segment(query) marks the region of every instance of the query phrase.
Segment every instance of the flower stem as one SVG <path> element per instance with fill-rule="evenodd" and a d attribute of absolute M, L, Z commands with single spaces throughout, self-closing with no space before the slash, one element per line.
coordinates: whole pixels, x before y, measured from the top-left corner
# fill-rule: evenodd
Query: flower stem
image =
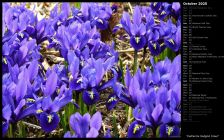
<path fill-rule="evenodd" d="M 19 132 L 19 138 L 25 138 L 26 137 L 25 133 L 26 135 L 25 131 L 26 132 L 24 124 L 23 124 L 21 120 L 18 124 L 19 126 L 19 130 L 18 128 Z"/>
<path fill-rule="evenodd" d="M 119 138 L 118 130 L 117 125 L 116 116 L 114 111 L 113 114 L 112 121 L 113 129 L 112 127 L 113 133 L 115 138 Z"/>
<path fill-rule="evenodd" d="M 80 112 L 83 116 L 87 111 L 87 106 L 84 102 L 82 98 L 82 94 L 80 92 L 79 97 L 79 104 L 80 108 Z"/>
<path fill-rule="evenodd" d="M 134 61 L 133 72 L 133 76 L 136 72 L 138 67 L 137 59 L 139 59 L 137 57 L 138 53 L 137 55 L 138 51 L 136 50 L 135 49 L 134 56 Z"/>
<path fill-rule="evenodd" d="M 128 121 L 130 121 L 132 116 L 132 109 L 129 105 L 128 112 Z"/>
<path fill-rule="evenodd" d="M 92 116 L 96 111 L 96 105 L 94 104 L 92 105 L 90 105 L 89 108 L 89 112 Z"/>
<path fill-rule="evenodd" d="M 145 46 L 143 52 L 143 58 L 141 68 L 142 72 L 144 69 L 145 61 L 146 51 L 146 47 L 148 46 Z"/>
<path fill-rule="evenodd" d="M 136 72 L 138 67 L 137 59 L 139 58 L 137 58 L 138 54 L 137 55 L 138 51 L 136 50 L 135 49 L 134 56 L 134 61 L 133 72 L 133 76 Z M 128 121 L 130 121 L 132 116 L 132 109 L 130 106 L 128 109 Z"/>
<path fill-rule="evenodd" d="M 16 138 L 16 129 L 17 131 L 16 127 L 17 129 L 17 123 L 12 123 L 11 125 L 10 123 L 9 129 L 9 133 L 8 137 L 11 138 Z"/>
<path fill-rule="evenodd" d="M 9 138 L 13 138 L 13 133 L 12 124 L 10 124 L 9 127 L 8 136 Z"/>

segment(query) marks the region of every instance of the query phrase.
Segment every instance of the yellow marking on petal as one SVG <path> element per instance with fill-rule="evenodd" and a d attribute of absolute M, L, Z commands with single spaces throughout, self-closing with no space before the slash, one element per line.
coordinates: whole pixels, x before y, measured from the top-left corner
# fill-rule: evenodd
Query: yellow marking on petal
<path fill-rule="evenodd" d="M 110 56 L 111 56 L 113 55 L 109 52 L 105 53 Z"/>
<path fill-rule="evenodd" d="M 4 63 L 7 64 L 7 62 L 6 58 L 3 58 Z"/>
<path fill-rule="evenodd" d="M 98 21 L 102 24 L 103 24 L 103 20 L 102 19 L 98 19 Z"/>
<path fill-rule="evenodd" d="M 24 35 L 23 33 L 19 33 L 19 37 L 20 35 L 23 39 Z"/>
<path fill-rule="evenodd" d="M 122 27 L 122 24 L 119 24 L 116 26 L 121 27 Z"/>
<path fill-rule="evenodd" d="M 83 14 L 81 13 L 76 14 L 79 16 L 80 16 Z"/>
<path fill-rule="evenodd" d="M 140 37 L 135 37 L 135 40 L 137 44 L 139 43 L 140 39 Z"/>
<path fill-rule="evenodd" d="M 35 112 L 38 114 L 42 113 L 44 111 L 40 109 L 39 109 Z"/>
<path fill-rule="evenodd" d="M 163 10 L 160 15 L 162 15 L 166 14 L 165 10 L 164 12 Z"/>
<path fill-rule="evenodd" d="M 82 61 L 80 62 L 81 66 L 84 66 L 84 61 Z"/>
<path fill-rule="evenodd" d="M 94 96 L 94 95 L 93 91 L 90 91 L 88 92 L 91 99 L 93 100 Z"/>
<path fill-rule="evenodd" d="M 67 18 L 70 19 L 71 19 L 75 17 L 73 16 L 72 15 Z"/>
<path fill-rule="evenodd" d="M 160 20 L 156 19 L 154 19 L 155 22 L 160 23 Z"/>
<path fill-rule="evenodd" d="M 160 47 L 164 46 L 164 43 L 162 43 L 161 42 Z"/>
<path fill-rule="evenodd" d="M 58 27 L 62 22 L 58 21 L 57 23 Z"/>
<path fill-rule="evenodd" d="M 142 129 L 142 126 L 138 124 L 136 124 L 134 128 L 133 133 L 134 135 L 141 127 Z"/>
<path fill-rule="evenodd" d="M 27 98 L 26 101 L 32 103 L 30 102 L 35 102 L 35 100 L 31 98 Z"/>
<path fill-rule="evenodd" d="M 154 8 L 157 4 L 157 2 L 154 2 L 153 4 Z"/>
<path fill-rule="evenodd" d="M 154 42 L 153 47 L 156 51 L 156 43 L 155 44 Z"/>
<path fill-rule="evenodd" d="M 109 103 L 113 101 L 117 101 L 116 97 L 112 97 L 108 100 L 108 104 Z"/>
<path fill-rule="evenodd" d="M 168 135 L 169 137 L 171 135 L 173 131 L 173 127 L 167 126 L 166 128 L 166 132 Z"/>
<path fill-rule="evenodd" d="M 78 83 L 82 82 L 82 78 L 78 79 L 76 83 Z"/>
<path fill-rule="evenodd" d="M 51 123 L 53 119 L 53 116 L 52 115 L 48 115 L 47 117 L 48 119 L 48 123 Z"/>
<path fill-rule="evenodd" d="M 159 87 L 158 86 L 154 86 L 155 91 L 158 91 Z"/>
<path fill-rule="evenodd" d="M 60 89 L 57 89 L 57 94 L 61 93 L 60 92 Z"/>
<path fill-rule="evenodd" d="M 174 40 L 172 39 L 168 39 L 170 40 L 168 41 L 174 45 Z"/>

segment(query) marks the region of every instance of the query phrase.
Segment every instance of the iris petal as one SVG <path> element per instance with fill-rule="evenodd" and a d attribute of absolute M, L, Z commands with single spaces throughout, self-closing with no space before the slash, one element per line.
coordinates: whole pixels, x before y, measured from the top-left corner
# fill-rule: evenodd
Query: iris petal
<path fill-rule="evenodd" d="M 60 120 L 58 116 L 55 112 L 48 114 L 45 112 L 44 112 L 40 114 L 39 121 L 41 127 L 44 131 L 48 133 L 52 131 L 57 128 L 58 125 Z"/>
<path fill-rule="evenodd" d="M 37 60 L 33 60 L 29 66 L 28 69 L 28 73 L 29 77 L 28 75 L 30 81 L 31 81 L 37 76 L 38 72 L 38 61 Z"/>
<path fill-rule="evenodd" d="M 46 83 L 46 87 L 44 91 L 45 96 L 52 95 L 56 89 L 57 83 L 57 79 L 58 79 L 57 75 L 53 70 L 52 72 L 47 79 Z"/>
<path fill-rule="evenodd" d="M 71 128 L 73 129 L 77 136 L 80 136 L 81 132 L 79 122 L 82 118 L 82 117 L 78 112 L 72 115 L 71 116 L 69 122 Z"/>
<path fill-rule="evenodd" d="M 171 120 L 171 114 L 167 108 L 165 108 L 164 111 L 162 118 L 162 122 L 165 124 L 170 122 Z"/>
<path fill-rule="evenodd" d="M 130 138 L 141 138 L 143 135 L 146 129 L 146 126 L 142 123 L 140 123 L 136 121 L 135 121 L 129 126 L 128 131 L 127 137 Z"/>
<path fill-rule="evenodd" d="M 100 130 L 102 123 L 102 117 L 100 112 L 96 112 L 92 117 L 90 121 L 90 127 L 92 127 L 96 129 L 98 132 Z"/>
<path fill-rule="evenodd" d="M 146 43 L 146 40 L 144 36 L 138 36 L 140 37 L 135 36 L 131 36 L 130 41 L 130 43 L 135 50 L 138 50 L 144 47 Z"/>
<path fill-rule="evenodd" d="M 8 122 L 3 122 L 2 127 L 2 136 L 5 136 L 6 135 L 8 130 L 9 124 Z"/>
<path fill-rule="evenodd" d="M 156 105 L 156 106 L 153 111 L 152 114 L 152 116 L 155 122 L 157 122 L 159 118 L 160 114 L 161 115 L 163 108 L 164 107 L 160 104 Z"/>
<path fill-rule="evenodd" d="M 95 138 L 99 135 L 98 131 L 94 128 L 92 127 L 88 133 L 86 134 L 86 138 Z"/>
<path fill-rule="evenodd" d="M 133 21 L 135 25 L 136 23 L 138 27 L 139 26 L 141 22 L 140 18 L 141 20 L 140 16 L 141 18 L 141 13 L 139 7 L 140 6 L 135 6 L 133 14 Z"/>
<path fill-rule="evenodd" d="M 179 127 L 175 125 L 176 126 L 170 126 L 166 124 L 162 124 L 159 129 L 159 133 L 160 137 L 164 137 L 162 138 L 167 137 L 175 137 L 180 136 L 180 128 Z"/>
<path fill-rule="evenodd" d="M 114 108 L 118 101 L 117 95 L 115 94 L 111 94 L 110 96 L 109 94 L 106 104 L 107 109 L 110 110 L 113 108 Z"/>
<path fill-rule="evenodd" d="M 88 113 L 86 113 L 82 118 L 79 123 L 80 127 L 81 135 L 82 138 L 85 138 L 87 133 L 88 133 L 89 129 L 90 118 L 90 114 Z"/>
<path fill-rule="evenodd" d="M 3 115 L 2 113 L 4 119 L 8 121 L 10 120 L 12 114 L 11 107 L 10 105 L 6 105 L 2 110 Z"/>
<path fill-rule="evenodd" d="M 158 42 L 149 41 L 148 46 L 150 51 L 152 55 L 156 56 L 160 54 L 161 52 L 162 51 L 160 46 Z"/>
<path fill-rule="evenodd" d="M 27 87 L 26 80 L 22 79 L 21 78 L 18 82 L 18 83 L 16 87 L 16 100 L 19 101 L 24 97 L 27 91 Z"/>
<path fill-rule="evenodd" d="M 64 138 L 77 138 L 77 137 L 74 133 L 73 136 L 69 130 L 68 133 L 67 131 L 64 135 Z"/>
<path fill-rule="evenodd" d="M 86 91 L 86 89 L 83 93 L 83 101 L 86 103 L 84 104 L 91 105 L 95 103 L 99 100 L 99 93 L 94 89 L 91 90 L 93 91 Z"/>

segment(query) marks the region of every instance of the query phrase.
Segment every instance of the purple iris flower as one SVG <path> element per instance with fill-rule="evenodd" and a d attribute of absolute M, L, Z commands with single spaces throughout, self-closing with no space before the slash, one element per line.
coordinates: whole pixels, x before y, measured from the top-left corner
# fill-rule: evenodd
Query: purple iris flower
<path fill-rule="evenodd" d="M 10 123 L 14 123 L 20 120 L 29 115 L 31 115 L 35 112 L 33 110 L 36 106 L 33 104 L 29 104 L 29 101 L 34 101 L 27 98 L 26 98 L 32 91 L 32 86 L 34 78 L 35 77 L 37 76 L 38 72 L 38 64 L 36 60 L 34 60 L 29 64 L 28 68 L 24 67 L 20 67 L 20 70 L 18 66 L 18 65 L 11 67 L 10 63 L 8 64 L 9 68 L 9 73 L 4 74 L 3 77 L 3 86 L 2 93 L 3 91 L 2 99 L 3 111 L 4 109 L 3 113 L 3 133 L 5 134 L 7 131 L 9 124 Z"/>
<path fill-rule="evenodd" d="M 132 127 L 138 122 L 142 122 L 142 126 L 151 127 L 154 131 L 160 126 L 160 136 L 164 137 L 171 136 L 179 135 L 180 128 L 179 127 L 181 120 L 181 111 L 180 107 L 181 99 L 181 83 L 180 74 L 181 70 L 180 66 L 180 55 L 177 55 L 172 63 L 167 57 L 164 61 L 161 61 L 155 64 L 152 61 L 152 66 L 153 72 L 149 72 L 149 69 L 143 74 L 137 72 L 136 75 L 139 75 L 137 81 L 143 85 L 142 88 L 140 86 L 137 98 L 137 105 L 133 111 L 133 116 L 135 117 L 136 121 L 132 123 L 129 129 L 130 137 L 135 137 Z M 146 81 L 142 80 L 141 76 L 145 76 Z M 140 137 L 143 135 L 144 131 L 142 130 Z M 126 83 L 126 85 L 129 85 L 131 83 Z"/>
<path fill-rule="evenodd" d="M 121 73 L 120 69 L 118 69 L 112 68 L 111 70 L 113 74 L 114 77 L 102 85 L 100 86 L 100 90 L 107 89 L 105 88 L 111 87 L 113 89 L 113 93 L 109 95 L 108 100 L 107 98 L 106 106 L 108 110 L 110 110 L 114 108 L 118 102 L 119 101 L 120 101 L 132 107 L 135 107 L 137 103 L 135 99 L 130 94 L 127 87 L 126 87 L 117 80 L 120 79 L 121 76 L 120 71 Z M 129 77 L 132 75 L 127 75 L 129 76 L 125 76 L 125 78 L 128 77 L 129 79 L 125 79 L 125 81 L 129 81 L 131 79 Z M 130 74 L 130 72 L 127 73 Z"/>
<path fill-rule="evenodd" d="M 150 6 L 154 11 L 158 11 L 162 4 L 162 2 L 152 2 L 150 5 Z"/>
<path fill-rule="evenodd" d="M 164 124 L 160 126 L 159 133 L 159 137 L 164 137 L 162 138 L 169 137 L 180 137 L 180 130 L 179 126 L 175 125 L 171 126 L 173 125 Z"/>
<path fill-rule="evenodd" d="M 130 29 L 132 36 L 130 38 L 130 44 L 136 49 L 134 50 L 138 50 L 144 47 L 146 43 L 145 32 L 146 34 L 146 27 L 143 22 L 142 24 L 141 18 L 141 14 L 140 10 L 138 6 L 136 6 L 134 10 L 133 17 L 133 25 L 132 23 Z"/>
<path fill-rule="evenodd" d="M 163 2 L 159 10 L 157 11 L 159 19 L 164 20 L 169 14 L 170 16 L 172 4 L 165 2 Z"/>
<path fill-rule="evenodd" d="M 78 69 L 73 69 L 76 68 L 72 64 L 70 68 L 72 70 L 72 74 L 74 77 L 75 78 L 71 81 L 70 86 L 73 89 L 78 90 L 82 90 L 83 92 L 83 100 L 87 105 L 91 105 L 95 103 L 99 100 L 99 93 L 98 88 L 99 90 L 100 83 L 106 71 L 107 71 L 113 66 L 115 59 L 115 57 L 112 57 L 106 61 L 103 61 L 103 59 L 99 59 L 95 60 L 94 58 L 89 58 L 86 62 L 82 62 L 84 63 L 83 67 L 80 72 L 80 76 L 77 77 L 77 75 Z M 79 60 L 78 59 L 74 59 L 72 63 L 77 63 Z"/>
<path fill-rule="evenodd" d="M 8 3 L 4 3 L 2 6 L 3 9 L 2 10 L 4 16 L 6 12 L 10 7 L 10 4 Z M 6 25 L 4 19 L 2 19 L 2 36 L 3 36 L 6 30 Z"/>
<path fill-rule="evenodd" d="M 180 19 L 181 15 L 181 6 L 179 2 L 173 2 L 172 4 L 172 8 L 173 12 L 171 12 L 171 14 L 176 20 Z"/>
<path fill-rule="evenodd" d="M 24 31 L 28 25 L 33 25 L 35 21 L 35 17 L 33 12 L 25 8 L 25 3 L 20 5 L 20 6 L 11 7 L 10 8 L 8 3 L 7 3 L 3 5 L 4 9 L 4 12 L 3 10 L 4 18 L 4 22 L 8 31 L 12 32 L 13 34 L 17 32 L 17 33 L 20 32 Z"/>
<path fill-rule="evenodd" d="M 80 8 L 81 14 L 81 18 L 82 16 L 83 21 L 87 21 L 88 19 L 90 21 L 92 26 L 94 26 L 94 25 L 98 28 L 102 30 L 103 30 L 107 29 L 109 24 L 108 21 L 112 14 L 112 10 L 109 3 L 104 3 L 101 5 L 96 4 L 92 3 L 82 3 L 81 6 L 81 10 Z"/>
<path fill-rule="evenodd" d="M 42 98 L 40 103 L 38 104 L 36 110 L 35 108 L 36 114 L 36 116 L 39 121 L 40 125 L 44 131 L 49 132 L 53 131 L 58 126 L 60 119 L 57 113 L 60 109 L 70 102 L 74 104 L 77 108 L 78 106 L 72 99 L 72 90 L 67 89 L 65 85 L 63 85 L 62 87 L 61 85 L 60 91 L 56 97 L 52 100 L 52 97 L 48 95 Z M 46 90 L 45 91 L 46 93 Z"/>
<path fill-rule="evenodd" d="M 160 42 L 159 37 L 160 39 L 159 29 L 157 28 L 150 28 L 152 29 L 147 32 L 148 34 L 148 46 L 150 51 L 152 55 L 156 55 L 155 56 L 160 54 L 165 48 L 165 45 L 164 44 L 160 44 Z"/>
<path fill-rule="evenodd" d="M 133 20 L 131 20 L 130 15 L 126 12 L 124 12 L 119 24 L 114 27 L 113 32 L 114 34 L 118 29 L 123 28 L 130 37 L 130 44 L 136 49 L 134 50 L 138 50 L 142 48 L 147 44 L 152 55 L 156 56 L 160 54 L 167 47 L 171 48 L 172 50 L 176 52 L 178 51 L 180 47 L 181 38 L 180 31 L 181 33 L 181 28 L 179 22 L 176 22 L 174 25 L 169 17 L 167 21 L 166 19 L 171 15 L 172 17 L 173 13 L 173 8 L 178 11 L 180 7 L 179 7 L 177 3 L 172 4 L 168 3 L 156 2 L 152 2 L 149 7 L 140 7 L 136 6 L 134 10 L 133 16 Z M 180 16 L 175 16 L 176 21 L 180 20 Z"/>
<path fill-rule="evenodd" d="M 3 56 L 5 57 L 6 61 L 6 63 L 10 63 L 12 65 L 18 64 L 20 66 L 24 64 L 33 59 L 39 59 L 40 57 L 39 46 L 37 46 L 36 41 L 35 39 L 30 39 L 24 38 L 21 42 L 18 38 L 18 34 L 16 33 L 8 40 L 3 41 Z M 22 34 L 21 32 L 20 36 Z"/>
<path fill-rule="evenodd" d="M 142 22 L 141 17 L 142 17 L 140 9 L 137 5 L 134 10 L 133 17 L 133 19 L 131 23 L 130 15 L 126 12 L 124 12 L 122 17 L 120 21 L 121 24 L 118 25 L 114 27 L 113 32 L 115 32 L 120 28 L 124 28 L 124 29 L 128 34 L 130 37 L 130 43 L 135 50 L 138 50 L 144 47 L 146 43 L 146 39 L 145 37 L 146 31 L 146 27 L 144 23 Z"/>
<path fill-rule="evenodd" d="M 9 125 L 10 121 L 9 123 L 12 113 L 11 107 L 8 103 L 8 105 L 4 106 L 2 110 L 3 114 L 2 115 L 2 121 L 3 119 L 2 126 L 2 135 L 4 136 L 7 132 Z"/>
<path fill-rule="evenodd" d="M 175 12 L 178 12 L 179 11 L 181 6 L 179 2 L 173 2 L 172 5 L 172 10 L 173 8 Z"/>
<path fill-rule="evenodd" d="M 170 48 L 174 51 L 176 52 L 178 51 L 180 47 L 181 37 L 181 26 L 176 27 L 172 22 L 170 19 L 165 23 L 166 22 L 161 22 L 160 27 L 161 25 L 160 31 L 159 31 L 161 35 L 162 37 L 163 35 L 165 45 Z"/>
<path fill-rule="evenodd" d="M 150 8 L 152 8 L 154 12 L 152 13 L 156 16 L 161 20 L 165 20 L 168 16 L 171 16 L 175 18 L 175 19 L 179 19 L 178 18 L 180 15 L 180 4 L 177 2 L 170 3 L 164 2 L 153 2 L 150 6 Z"/>
<path fill-rule="evenodd" d="M 74 134 L 68 131 L 69 132 L 65 133 L 64 137 L 68 137 L 85 138 L 96 138 L 99 134 L 98 130 L 99 131 L 100 130 L 102 123 L 102 117 L 100 112 L 97 112 L 91 117 L 89 113 L 87 113 L 82 116 L 81 116 L 78 112 L 72 115 L 71 115 L 69 123 L 71 127 L 74 132 Z"/>
<path fill-rule="evenodd" d="M 161 36 L 159 31 L 160 29 L 159 25 L 155 23 L 155 18 L 154 20 L 153 12 L 151 12 L 146 14 L 146 37 L 148 41 L 148 46 L 150 51 L 152 55 L 159 55 L 165 48 L 165 47 L 164 43 L 161 43 L 162 41 L 161 37 L 159 36 Z"/>
<path fill-rule="evenodd" d="M 90 22 L 88 21 L 82 24 L 81 24 L 77 22 L 74 22 L 67 27 L 63 26 L 63 25 L 59 27 L 55 37 L 56 41 L 59 45 L 61 47 L 59 47 L 61 55 L 67 60 L 67 54 L 69 50 L 75 50 L 75 52 L 79 57 L 79 55 L 83 55 L 84 58 L 90 56 L 88 56 L 90 52 L 92 52 L 91 48 L 83 48 L 87 45 L 90 45 L 91 47 L 91 44 L 97 41 L 99 44 L 99 39 L 100 35 L 96 29 L 96 27 L 91 28 Z"/>
<path fill-rule="evenodd" d="M 128 129 L 128 133 L 127 137 L 130 138 L 138 138 L 142 137 L 146 129 L 146 127 L 143 122 L 134 121 L 130 126 Z"/>

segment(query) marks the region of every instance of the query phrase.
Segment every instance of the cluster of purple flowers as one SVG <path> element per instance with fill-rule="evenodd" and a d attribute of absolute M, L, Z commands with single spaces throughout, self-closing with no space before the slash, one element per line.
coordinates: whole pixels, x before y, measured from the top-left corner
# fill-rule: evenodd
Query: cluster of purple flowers
<path fill-rule="evenodd" d="M 108 20 L 112 14 L 112 10 L 108 4 L 101 5 L 84 3 L 81 6 L 81 10 L 74 8 L 70 8 L 69 3 L 63 3 L 61 6 L 61 12 L 58 12 L 58 5 L 51 11 L 50 18 L 38 21 L 37 16 L 31 11 L 25 8 L 25 4 L 13 7 L 7 3 L 3 3 L 3 36 L 2 40 L 3 44 L 3 90 L 2 100 L 3 108 L 3 134 L 5 135 L 8 129 L 10 123 L 14 123 L 30 115 L 35 115 L 38 120 L 40 125 L 45 132 L 50 132 L 58 127 L 60 119 L 57 113 L 61 108 L 70 102 L 74 104 L 77 108 L 79 107 L 74 101 L 72 97 L 72 90 L 83 92 L 83 100 L 87 105 L 91 105 L 95 103 L 99 100 L 99 87 L 105 73 L 113 67 L 118 58 L 117 54 L 112 47 L 102 42 L 98 29 L 106 29 L 108 25 Z M 55 65 L 44 73 L 44 67 L 41 62 L 42 56 L 39 51 L 44 41 L 50 42 L 47 48 L 52 48 L 59 49 L 61 55 L 68 63 L 68 67 L 60 63 Z M 91 133 L 96 131 L 91 129 Z M 68 73 L 71 75 L 68 79 Z"/>
<path fill-rule="evenodd" d="M 105 87 L 113 87 L 114 93 L 109 96 L 107 102 L 107 107 L 109 111 L 120 101 L 128 105 L 133 108 L 133 115 L 135 120 L 130 126 L 128 132 L 128 137 L 142 137 L 142 136 L 146 130 L 146 126 L 154 130 L 158 128 L 160 133 L 159 136 L 161 137 L 176 136 L 180 135 L 181 109 L 181 56 L 179 55 L 174 58 L 173 62 L 167 58 L 163 61 L 161 61 L 155 64 L 153 58 L 151 58 L 152 67 L 147 67 L 146 72 L 142 73 L 140 68 L 133 77 L 128 68 L 125 77 L 125 86 L 116 80 L 115 80 L 118 76 L 114 70 L 115 77 L 108 82 Z"/>
<path fill-rule="evenodd" d="M 129 36 L 130 38 L 130 43 L 133 48 L 138 51 L 139 50 L 147 46 L 148 46 L 149 49 L 152 55 L 156 56 L 160 54 L 166 47 L 168 47 L 174 51 L 175 52 L 176 52 L 180 49 L 181 41 L 181 16 L 180 11 L 181 11 L 179 2 L 170 3 L 162 2 L 152 2 L 149 7 L 144 6 L 140 7 L 141 6 L 135 6 L 132 18 L 132 20 L 129 14 L 130 13 L 124 12 L 119 24 L 113 29 L 113 32 L 116 32 L 118 29 L 123 28 Z M 175 22 L 172 21 L 175 20 Z"/>
<path fill-rule="evenodd" d="M 101 112 L 96 112 L 91 118 L 89 113 L 87 113 L 82 116 L 77 112 L 78 113 L 72 114 L 70 118 L 70 123 L 71 127 L 74 132 L 74 134 L 72 134 L 69 131 L 65 133 L 64 137 L 67 138 L 94 138 L 98 136 L 99 135 L 98 131 L 100 130 L 102 122 L 102 117 L 100 113 Z"/>
<path fill-rule="evenodd" d="M 181 109 L 180 110 L 181 94 L 180 83 L 181 78 L 180 59 L 180 54 L 171 62 L 168 58 L 155 64 L 152 56 L 151 61 L 152 66 L 147 68 L 145 72 L 141 72 L 140 68 L 132 77 L 128 67 L 125 76 L 125 86 L 120 81 L 121 73 L 117 65 L 118 59 L 118 54 L 115 50 L 114 43 L 110 45 L 101 41 L 101 35 L 99 31 L 109 28 L 109 19 L 116 8 L 115 4 L 111 7 L 109 3 L 98 4 L 96 3 L 82 3 L 80 10 L 74 7 L 70 7 L 69 3 L 63 3 L 54 7 L 50 14 L 49 18 L 38 19 L 36 14 L 25 7 L 25 3 L 18 6 L 12 6 L 8 3 L 3 3 L 2 36 L 2 58 L 2 108 L 2 131 L 4 136 L 7 132 L 10 124 L 13 124 L 29 116 L 35 116 L 43 130 L 48 133 L 54 130 L 58 127 L 60 120 L 59 111 L 69 103 L 73 103 L 76 108 L 80 108 L 73 98 L 73 94 L 80 94 L 84 103 L 89 106 L 94 104 L 100 100 L 100 92 L 111 86 L 114 92 L 109 95 L 106 106 L 109 111 L 120 101 L 132 107 L 135 120 L 130 126 L 128 130 L 128 137 L 141 137 L 148 127 L 154 130 L 159 129 L 160 137 L 179 135 L 180 131 Z M 129 14 L 124 12 L 119 25 L 114 28 L 114 31 L 122 27 L 127 32 L 130 37 L 130 43 L 137 51 L 148 45 L 151 55 L 159 55 L 167 46 L 176 52 L 180 49 L 181 36 L 180 13 L 180 4 L 175 2 L 171 4 L 167 3 L 151 3 L 150 7 L 135 7 L 132 21 Z M 82 116 L 77 112 L 70 116 L 69 123 L 73 131 L 65 133 L 64 137 L 73 137 L 77 138 L 94 137 L 98 137 L 102 122 L 101 112 L 97 112 L 91 117 L 88 112 Z M 64 58 L 65 63 L 56 64 L 46 70 L 42 62 L 44 59 L 40 51 L 46 41 L 47 43 L 47 49 L 53 49 L 60 52 L 60 56 Z M 103 78 L 107 72 L 113 72 L 113 78 L 107 81 Z M 172 22 L 172 17 L 176 22 Z"/>

